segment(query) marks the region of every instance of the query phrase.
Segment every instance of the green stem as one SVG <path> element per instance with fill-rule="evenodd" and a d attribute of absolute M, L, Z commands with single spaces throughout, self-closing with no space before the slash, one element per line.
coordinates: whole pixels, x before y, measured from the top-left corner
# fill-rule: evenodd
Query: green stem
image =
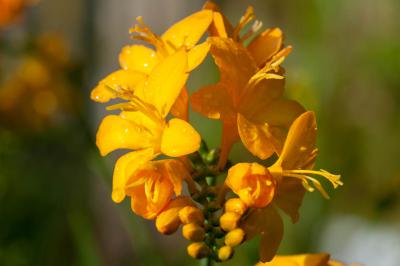
<path fill-rule="evenodd" d="M 200 265 L 203 266 L 212 266 L 213 264 L 213 260 L 211 258 L 207 258 L 203 260 L 202 260 Z"/>

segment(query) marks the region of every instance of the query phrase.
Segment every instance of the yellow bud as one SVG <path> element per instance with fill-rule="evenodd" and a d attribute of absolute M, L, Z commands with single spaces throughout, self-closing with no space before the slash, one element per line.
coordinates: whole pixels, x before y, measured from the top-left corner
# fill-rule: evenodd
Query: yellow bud
<path fill-rule="evenodd" d="M 233 255 L 233 251 L 232 247 L 228 246 L 222 246 L 218 251 L 218 257 L 221 261 L 225 261 L 230 259 Z"/>
<path fill-rule="evenodd" d="M 203 241 L 205 238 L 205 232 L 204 228 L 195 223 L 190 223 L 185 225 L 184 225 L 182 229 L 182 233 L 185 238 L 192 241 Z"/>
<path fill-rule="evenodd" d="M 225 211 L 228 212 L 234 212 L 240 215 L 242 215 L 246 212 L 248 207 L 247 206 L 240 198 L 231 198 L 233 199 L 229 199 L 225 204 Z"/>
<path fill-rule="evenodd" d="M 233 230 L 226 234 L 225 239 L 225 244 L 228 246 L 234 247 L 242 243 L 244 239 L 245 235 L 245 234 L 244 230 L 240 228 L 237 228 Z"/>
<path fill-rule="evenodd" d="M 175 233 L 179 227 L 181 223 L 178 214 L 181 209 L 191 204 L 192 204 L 190 198 L 182 196 L 175 199 L 170 202 L 164 211 L 160 214 L 158 216 L 156 220 L 156 227 L 159 232 L 167 235 Z"/>
<path fill-rule="evenodd" d="M 238 223 L 241 217 L 239 214 L 232 212 L 225 212 L 220 218 L 220 226 L 223 230 L 228 232 L 233 230 L 237 228 L 238 227 Z"/>
<path fill-rule="evenodd" d="M 163 212 L 157 217 L 156 222 L 156 227 L 159 232 L 163 234 L 169 235 L 175 233 L 178 229 L 180 225 L 180 221 L 178 216 L 178 212 L 173 209 L 172 210 L 168 210 Z"/>
<path fill-rule="evenodd" d="M 192 206 L 187 206 L 180 210 L 179 215 L 179 217 L 181 221 L 183 224 L 196 223 L 201 225 L 204 224 L 204 216 L 200 209 L 197 208 Z"/>
<path fill-rule="evenodd" d="M 188 245 L 187 249 L 187 253 L 192 257 L 196 259 L 201 259 L 207 257 L 210 253 L 210 248 L 203 242 L 195 242 Z"/>

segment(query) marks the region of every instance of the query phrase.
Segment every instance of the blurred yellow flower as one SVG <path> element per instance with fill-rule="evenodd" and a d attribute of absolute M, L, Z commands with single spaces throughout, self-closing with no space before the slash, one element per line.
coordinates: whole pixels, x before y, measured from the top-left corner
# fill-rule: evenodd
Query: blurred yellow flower
<path fill-rule="evenodd" d="M 0 0 L 0 28 L 6 26 L 11 23 L 18 19 L 21 15 L 23 11 L 26 6 L 31 4 L 35 1 L 29 0 Z"/>
<path fill-rule="evenodd" d="M 345 264 L 336 261 L 330 260 L 330 254 L 321 253 L 319 254 L 301 254 L 297 255 L 279 256 L 275 256 L 272 261 L 265 263 L 260 262 L 255 265 L 258 266 L 345 266 Z"/>
<path fill-rule="evenodd" d="M 139 24 L 134 27 L 130 32 L 135 34 L 131 38 L 142 40 L 155 47 L 155 50 L 143 45 L 130 45 L 123 48 L 119 56 L 119 60 L 121 69 L 114 72 L 101 81 L 97 87 L 92 91 L 91 98 L 96 101 L 101 102 L 107 102 L 111 99 L 121 96 L 118 92 L 122 89 L 133 92 L 136 86 L 147 77 L 158 64 L 164 59 L 170 55 L 180 50 L 187 50 L 188 72 L 196 68 L 205 58 L 209 50 L 209 45 L 207 42 L 197 45 L 196 44 L 208 28 L 212 20 L 212 12 L 208 10 L 204 10 L 195 13 L 185 18 L 171 26 L 163 35 L 159 36 L 152 32 L 143 22 L 141 17 L 138 17 Z M 171 109 L 171 113 L 176 117 L 187 120 L 188 112 L 188 96 L 187 89 L 184 87 Z"/>
<path fill-rule="evenodd" d="M 224 166 L 232 145 L 240 138 L 248 150 L 261 159 L 266 159 L 275 152 L 279 154 L 281 152 L 287 129 L 296 117 L 304 111 L 303 107 L 295 101 L 283 99 L 284 83 L 283 70 L 279 68 L 279 64 L 283 61 L 289 50 L 282 50 L 277 54 L 264 66 L 260 68 L 243 45 L 231 39 L 216 37 L 212 37 L 208 40 L 211 45 L 211 52 L 220 71 L 221 78 L 219 83 L 202 88 L 191 96 L 191 102 L 194 110 L 212 119 L 223 120 L 223 132 L 219 167 Z"/>
<path fill-rule="evenodd" d="M 72 70 L 74 66 L 70 63 L 69 55 L 62 38 L 54 34 L 45 34 L 34 40 L 34 44 L 30 55 L 24 54 L 18 60 L 20 61 L 15 69 L 8 68 L 9 73 L 2 84 L 0 84 L 0 119 L 3 125 L 13 127 L 38 130 L 49 126 L 57 121 L 57 118 L 76 112 L 79 102 L 77 93 L 74 90 L 72 82 L 68 77 L 68 72 Z M 55 48 L 53 52 L 49 52 L 49 47 Z"/>

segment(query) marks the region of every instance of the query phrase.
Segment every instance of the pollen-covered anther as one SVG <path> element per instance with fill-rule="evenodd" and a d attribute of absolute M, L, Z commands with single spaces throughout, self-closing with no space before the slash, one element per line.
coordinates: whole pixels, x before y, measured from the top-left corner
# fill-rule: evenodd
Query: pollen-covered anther
<path fill-rule="evenodd" d="M 241 217 L 242 216 L 234 212 L 225 212 L 220 218 L 220 226 L 224 231 L 228 232 L 233 230 L 237 228 Z"/>

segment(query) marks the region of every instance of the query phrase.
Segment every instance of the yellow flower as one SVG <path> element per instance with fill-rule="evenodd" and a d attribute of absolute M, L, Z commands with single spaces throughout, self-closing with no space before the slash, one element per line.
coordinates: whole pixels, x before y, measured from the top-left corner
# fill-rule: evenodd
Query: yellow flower
<path fill-rule="evenodd" d="M 275 180 L 269 172 L 268 169 L 256 163 L 239 163 L 229 169 L 228 175 L 225 182 L 232 190 L 235 194 L 239 195 L 240 199 L 249 207 L 262 208 L 268 205 L 272 200 L 274 196 L 275 188 Z"/>
<path fill-rule="evenodd" d="M 214 3 L 208 0 L 204 6 L 204 9 L 213 11 L 213 21 L 210 27 L 210 34 L 213 36 L 217 36 L 225 38 L 229 37 L 235 41 L 242 43 L 247 40 L 259 30 L 262 26 L 262 22 L 256 21 L 250 29 L 249 31 L 240 36 L 240 33 L 244 27 L 256 18 L 253 7 L 249 6 L 245 13 L 241 18 L 238 24 L 234 28 L 231 22 L 220 12 L 220 8 Z M 269 28 L 263 31 L 250 41 L 246 48 L 257 64 L 260 67 L 264 66 L 269 60 L 281 50 L 284 48 L 283 44 L 284 38 L 283 33 L 280 29 L 275 27 L 276 28 Z"/>
<path fill-rule="evenodd" d="M 321 253 L 319 254 L 301 254 L 297 255 L 279 256 L 275 256 L 271 262 L 264 263 L 260 262 L 255 265 L 257 266 L 346 266 L 341 263 L 336 261 L 330 260 L 330 254 Z"/>
<path fill-rule="evenodd" d="M 259 68 L 256 61 L 242 44 L 231 39 L 216 37 L 210 37 L 209 41 L 211 45 L 211 53 L 221 73 L 221 78 L 219 83 L 205 87 L 193 94 L 191 98 L 193 109 L 211 119 L 218 119 L 222 121 L 223 128 L 220 161 L 219 166 L 223 167 L 227 159 L 231 146 L 240 138 L 248 150 L 261 159 L 266 159 L 275 152 L 279 154 L 281 152 L 287 129 L 296 117 L 304 111 L 303 107 L 295 101 L 283 99 L 284 83 L 283 70 L 278 67 L 290 50 L 283 50 L 278 53 L 263 67 Z"/>
<path fill-rule="evenodd" d="M 96 143 L 100 151 L 103 156 L 117 149 L 126 149 L 139 150 L 151 148 L 155 156 L 161 153 L 169 156 L 176 157 L 187 155 L 197 150 L 200 144 L 200 136 L 191 125 L 187 122 L 178 118 L 174 118 L 166 122 L 165 118 L 179 94 L 188 77 L 187 71 L 187 55 L 185 51 L 180 51 L 169 56 L 156 66 L 145 81 L 141 82 L 136 89 L 134 94 L 129 91 L 122 90 L 120 93 L 122 97 L 127 96 L 131 101 L 113 106 L 109 109 L 120 109 L 125 110 L 119 115 L 109 115 L 104 118 L 100 125 L 98 130 Z"/>
<path fill-rule="evenodd" d="M 229 175 L 235 175 L 235 179 L 239 180 L 234 190 L 246 203 L 247 197 L 257 199 L 257 193 L 260 189 L 262 183 L 255 185 L 240 181 L 245 179 L 253 172 L 257 172 L 264 176 L 272 176 L 276 183 L 276 191 L 273 200 L 263 208 L 258 208 L 251 211 L 242 225 L 246 232 L 246 238 L 249 240 L 259 234 L 261 235 L 260 250 L 260 259 L 265 262 L 271 260 L 278 248 L 283 234 L 283 223 L 281 218 L 274 205 L 275 205 L 291 217 L 293 222 L 297 222 L 299 216 L 298 211 L 303 199 L 305 189 L 312 191 L 315 189 L 310 185 L 310 181 L 325 197 L 329 197 L 319 181 L 308 175 L 319 175 L 324 177 L 330 181 L 335 188 L 343 184 L 340 180 L 340 176 L 331 174 L 323 170 L 318 171 L 312 170 L 317 154 L 317 150 L 315 146 L 317 128 L 315 116 L 313 112 L 308 111 L 299 116 L 293 123 L 290 128 L 281 154 L 275 164 L 270 167 L 266 168 L 260 165 L 248 164 L 240 164 L 233 167 L 233 172 L 229 171 Z M 227 185 L 232 186 L 231 182 L 228 175 Z M 237 193 L 243 191 L 250 191 L 243 196 L 244 193 Z M 258 169 L 252 171 L 252 167 Z"/>
<path fill-rule="evenodd" d="M 121 69 L 112 73 L 102 80 L 96 88 L 92 91 L 91 98 L 96 101 L 101 102 L 107 102 L 112 99 L 121 96 L 117 91 L 123 90 L 133 92 L 136 86 L 147 77 L 160 62 L 170 55 L 180 50 L 184 49 L 188 51 L 188 67 L 187 71 L 191 71 L 197 67 L 205 58 L 209 50 L 209 44 L 205 42 L 201 44 L 197 45 L 196 44 L 208 28 L 212 20 L 212 12 L 208 10 L 203 10 L 189 16 L 176 23 L 161 36 L 154 34 L 143 22 L 141 17 L 138 17 L 139 24 L 134 27 L 130 32 L 136 34 L 131 38 L 142 40 L 155 47 L 155 50 L 143 45 L 135 45 L 125 46 L 122 50 L 119 56 L 119 61 Z M 187 89 L 183 88 L 171 111 L 174 116 L 187 120 L 188 110 L 188 96 Z"/>
<path fill-rule="evenodd" d="M 188 175 L 183 165 L 179 161 L 172 159 L 146 162 L 141 164 L 146 158 L 146 156 L 152 154 L 147 151 L 131 153 L 125 155 L 119 160 L 115 169 L 113 184 L 113 190 L 112 197 L 114 201 L 119 202 L 127 195 L 131 197 L 131 209 L 137 214 L 147 219 L 155 219 L 157 216 L 170 201 L 174 195 L 179 196 L 182 190 L 182 179 Z"/>
<path fill-rule="evenodd" d="M 13 22 L 18 19 L 21 14 L 26 6 L 34 2 L 35 1 L 27 0 L 0 0 L 0 27 L 6 26 L 7 25 Z"/>

